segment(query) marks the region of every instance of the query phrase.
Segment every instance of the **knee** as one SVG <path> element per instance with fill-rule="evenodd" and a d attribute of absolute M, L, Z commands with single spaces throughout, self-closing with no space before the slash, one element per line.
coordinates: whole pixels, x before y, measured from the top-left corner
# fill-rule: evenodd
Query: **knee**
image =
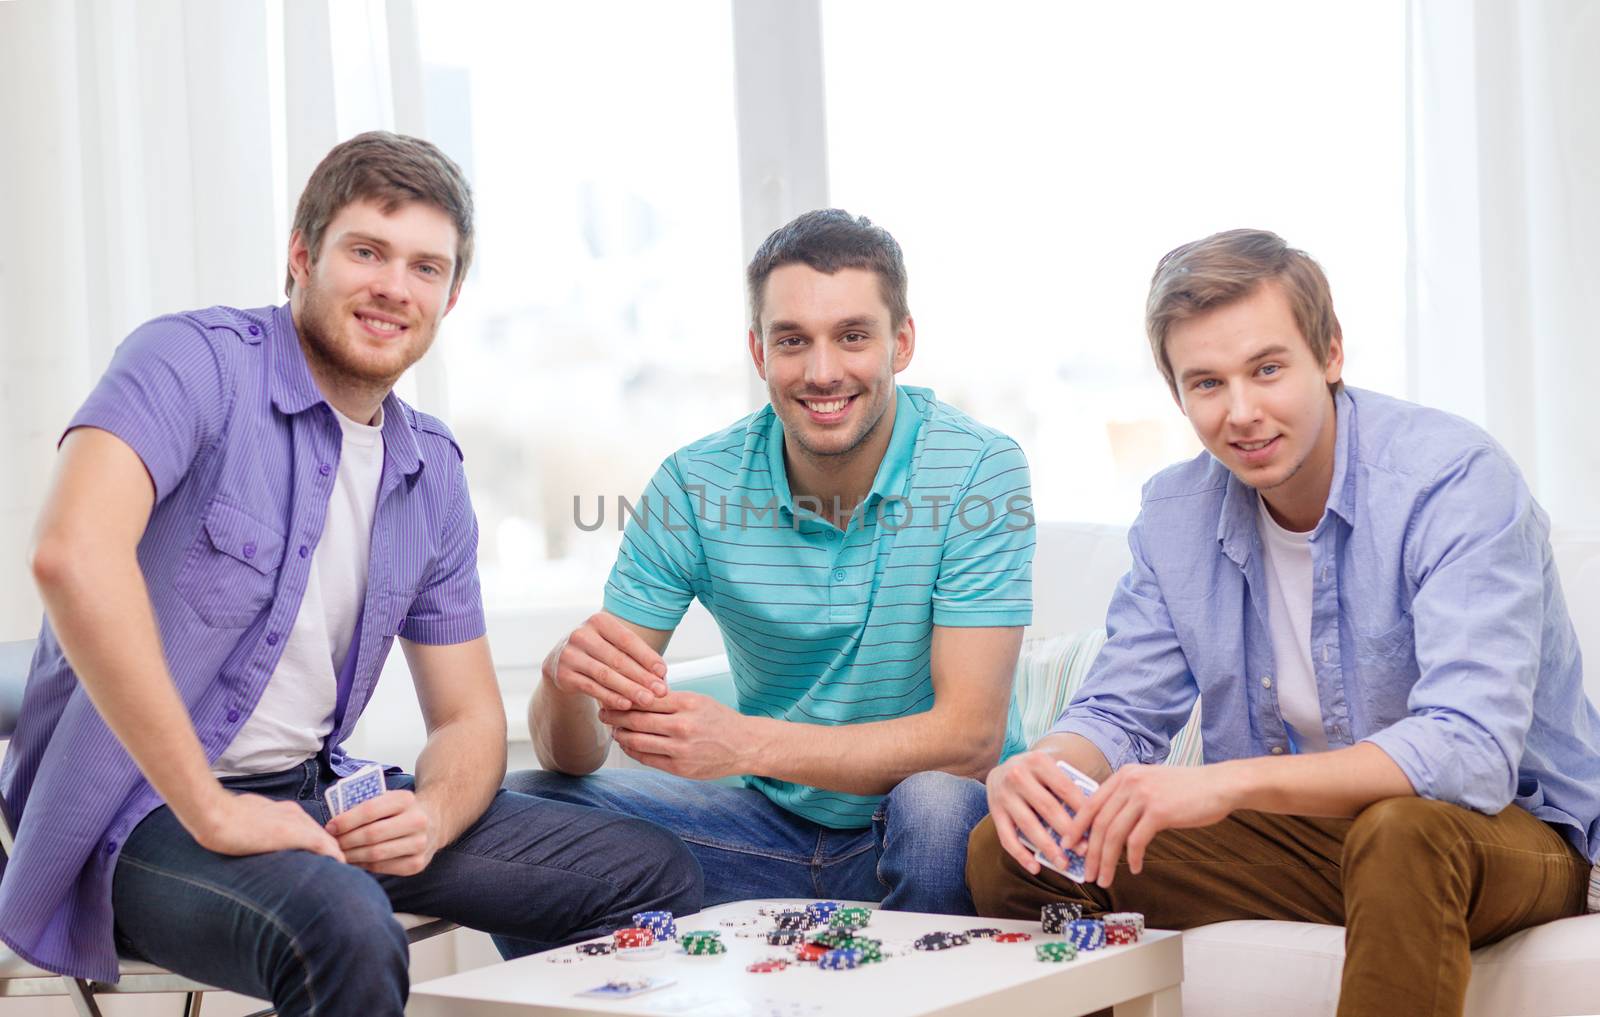
<path fill-rule="evenodd" d="M 540 769 L 531 769 L 511 772 L 506 777 L 502 785 L 506 790 L 538 797 L 553 797 L 563 789 L 571 786 L 579 779 L 556 771 Z"/>
<path fill-rule="evenodd" d="M 640 867 L 634 885 L 649 890 L 649 896 L 662 900 L 662 907 L 677 914 L 691 914 L 701 909 L 704 892 L 704 874 L 699 862 L 679 837 L 662 827 L 641 819 L 626 819 L 621 821 L 624 837 L 635 853 L 636 864 Z"/>
<path fill-rule="evenodd" d="M 306 990 L 314 1001 L 340 998 L 353 988 L 347 972 L 359 971 L 369 990 L 382 995 L 387 989 L 403 993 L 409 960 L 408 941 L 381 886 L 365 871 L 330 861 L 296 895 L 304 904 L 274 916 L 275 945 L 262 956 L 269 969 L 263 973 L 265 982 L 274 987 L 274 1000 L 292 998 Z"/>
<path fill-rule="evenodd" d="M 956 841 L 964 843 L 969 833 L 987 813 L 987 802 L 983 783 L 941 771 L 925 771 L 911 775 L 901 782 L 885 797 L 883 811 L 886 825 L 894 831 L 888 836 L 903 840 L 909 834 L 918 843 L 929 844 Z"/>
<path fill-rule="evenodd" d="M 1346 835 L 1342 851 L 1342 868 L 1347 888 L 1369 871 L 1381 875 L 1387 890 L 1397 889 L 1395 874 L 1402 871 L 1421 874 L 1443 871 L 1462 842 L 1454 820 L 1460 807 L 1436 800 L 1407 796 L 1381 800 L 1367 807 L 1355 819 Z"/>

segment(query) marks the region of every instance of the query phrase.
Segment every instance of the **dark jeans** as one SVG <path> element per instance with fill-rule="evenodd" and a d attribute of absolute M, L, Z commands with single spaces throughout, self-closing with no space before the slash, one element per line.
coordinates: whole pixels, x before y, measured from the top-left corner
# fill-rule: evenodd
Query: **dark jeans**
<path fill-rule="evenodd" d="M 983 783 L 934 770 L 908 776 L 884 797 L 869 828 L 832 830 L 786 811 L 756 789 L 690 780 L 650 769 L 608 769 L 582 778 L 549 771 L 521 771 L 510 774 L 505 785 L 515 791 L 576 805 L 598 807 L 644 819 L 674 832 L 697 858 L 705 874 L 705 902 L 708 907 L 740 899 L 771 897 L 816 897 L 880 901 L 885 909 L 960 915 L 975 913 L 963 876 L 969 831 L 988 813 Z"/>
<path fill-rule="evenodd" d="M 127 838 L 114 875 L 113 902 L 119 951 L 219 987 L 270 1000 L 282 1015 L 402 1015 L 407 994 L 408 943 L 392 912 L 409 910 L 494 934 L 507 957 L 592 937 L 627 924 L 633 912 L 655 909 L 691 914 L 701 906 L 703 880 L 699 865 L 677 837 L 654 824 L 592 809 L 500 791 L 480 819 L 415 877 L 380 876 L 301 850 L 232 858 L 200 848 L 165 806 L 150 814 Z M 224 780 L 229 789 L 297 802 L 320 823 L 329 818 L 321 795 L 334 776 L 314 759 L 288 772 Z M 389 788 L 411 788 L 411 776 L 390 774 Z"/>

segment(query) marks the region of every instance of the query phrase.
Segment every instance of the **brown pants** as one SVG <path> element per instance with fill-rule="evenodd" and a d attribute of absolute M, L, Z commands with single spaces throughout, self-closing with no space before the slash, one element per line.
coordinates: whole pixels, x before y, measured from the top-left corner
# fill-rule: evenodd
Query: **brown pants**
<path fill-rule="evenodd" d="M 1269 919 L 1345 925 L 1346 951 L 1339 1008 L 1340 1017 L 1374 1014 L 1461 1015 L 1471 969 L 1470 950 L 1534 925 L 1583 912 L 1590 864 L 1558 831 L 1514 805 L 1491 817 L 1438 801 L 1408 797 L 1378 801 L 1353 820 L 1320 819 L 1242 811 L 1211 827 L 1161 832 L 1148 847 L 1142 873 L 1133 876 L 1123 859 L 1110 889 L 1076 883 L 1047 869 L 1031 876 L 1001 848 L 991 819 L 985 819 L 970 837 L 966 876 L 980 916 L 1035 919 L 1043 902 L 1066 900 L 1083 903 L 1088 911 L 1141 911 L 1152 928 L 1183 929 L 1236 919 Z"/>

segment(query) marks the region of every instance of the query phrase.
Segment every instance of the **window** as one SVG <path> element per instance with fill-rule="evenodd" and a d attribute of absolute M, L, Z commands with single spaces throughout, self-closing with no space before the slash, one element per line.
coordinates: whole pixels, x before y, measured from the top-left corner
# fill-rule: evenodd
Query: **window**
<path fill-rule="evenodd" d="M 563 604 L 599 605 L 600 586 L 621 541 L 615 517 L 617 495 L 635 499 L 655 467 L 673 450 L 754 410 L 745 345 L 730 10 L 726 3 L 514 4 L 421 0 L 419 14 L 430 136 L 460 163 L 473 183 L 477 205 L 477 248 L 471 277 L 438 342 L 448 396 L 446 417 L 464 449 L 481 530 L 480 560 L 486 601 L 496 613 Z M 590 525 L 604 495 L 606 524 L 590 533 L 574 525 L 574 495 Z"/>
<path fill-rule="evenodd" d="M 1014 436 L 1030 455 L 1040 518 L 1127 523 L 1137 510 L 1139 487 L 1154 471 L 1199 449 L 1154 367 L 1141 323 L 1147 284 L 1159 256 L 1179 244 L 1221 229 L 1248 226 L 1270 228 L 1316 257 L 1328 273 L 1345 332 L 1348 382 L 1404 396 L 1405 7 L 1377 0 L 1316 6 L 1265 2 L 1100 4 L 992 3 L 982 9 L 911 2 L 850 3 L 827 0 L 823 12 L 830 194 L 835 205 L 869 216 L 895 234 L 906 250 L 920 349 L 901 381 L 931 386 L 940 397 Z"/>

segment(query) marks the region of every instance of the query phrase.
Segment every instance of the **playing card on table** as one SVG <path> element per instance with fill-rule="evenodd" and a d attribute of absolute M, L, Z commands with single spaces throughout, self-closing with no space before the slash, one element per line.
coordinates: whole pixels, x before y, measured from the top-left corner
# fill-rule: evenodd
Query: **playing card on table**
<path fill-rule="evenodd" d="M 1046 826 L 1047 831 L 1065 856 L 1068 865 L 1065 869 L 1058 867 L 1024 835 L 1019 834 L 1019 840 L 1027 847 L 1034 850 L 1034 857 L 1040 864 L 1064 875 L 1077 882 L 1084 882 L 1085 860 L 1078 853 L 1062 845 L 1060 834 Z M 1063 761 L 1057 761 L 1056 765 L 1071 778 L 1073 782 L 1085 796 L 1092 795 L 1098 788 L 1098 783 L 1069 764 Z M 1074 810 L 1062 804 L 1069 816 L 1075 815 Z"/>
<path fill-rule="evenodd" d="M 632 979 L 616 979 L 576 994 L 577 996 L 610 999 L 622 999 L 648 992 L 673 984 L 675 979 L 664 977 L 645 977 Z"/>
<path fill-rule="evenodd" d="M 382 768 L 376 764 L 367 764 L 325 790 L 325 799 L 331 815 L 338 815 L 384 793 L 386 789 Z"/>

